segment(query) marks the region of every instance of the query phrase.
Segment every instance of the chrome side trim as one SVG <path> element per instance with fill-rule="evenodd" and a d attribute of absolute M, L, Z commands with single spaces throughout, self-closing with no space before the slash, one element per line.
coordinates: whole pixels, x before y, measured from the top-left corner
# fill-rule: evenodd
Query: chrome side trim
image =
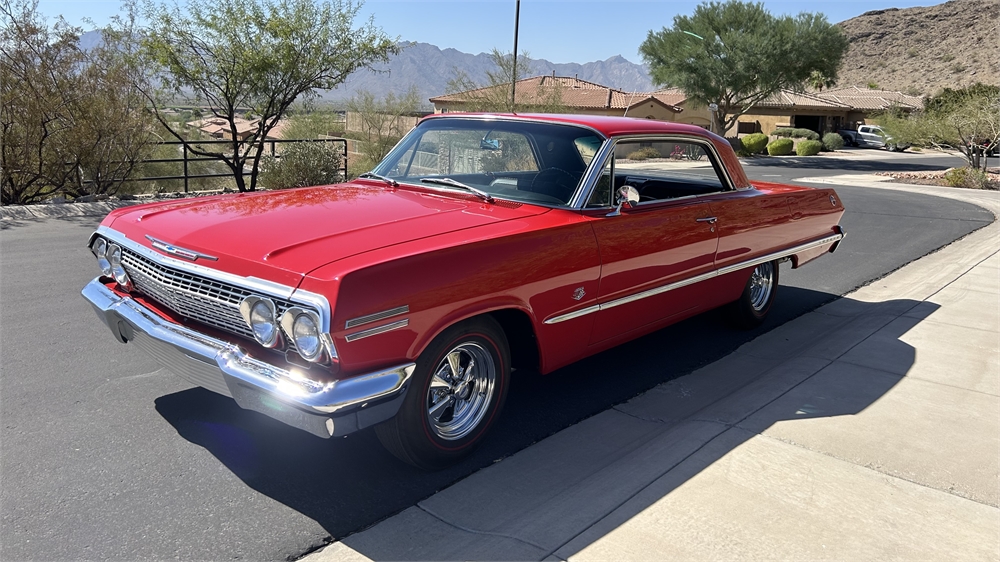
<path fill-rule="evenodd" d="M 805 251 L 828 244 L 837 243 L 843 238 L 843 233 L 839 233 L 783 250 L 748 260 L 682 280 L 660 286 L 624 297 L 561 315 L 555 316 L 544 320 L 544 324 L 554 324 L 633 302 L 657 295 L 693 284 L 731 273 L 767 262 L 781 259 Z"/>
<path fill-rule="evenodd" d="M 594 305 L 562 315 L 550 318 L 544 321 L 545 324 L 554 324 L 580 317 L 599 311 L 601 309 L 601 305 Z"/>
<path fill-rule="evenodd" d="M 408 319 L 404 319 L 399 321 L 398 321 L 351 334 L 348 334 L 345 338 L 346 342 L 351 342 L 398 329 L 408 326 Z"/>
<path fill-rule="evenodd" d="M 651 289 L 635 294 L 604 303 L 599 306 L 602 311 L 657 295 L 703 281 L 719 276 L 718 270 L 716 270 L 693 277 Z"/>
<path fill-rule="evenodd" d="M 194 383 L 224 395 L 233 397 L 241 407 L 256 410 L 287 423 L 323 437 L 333 436 L 335 429 L 329 415 L 345 415 L 349 412 L 369 412 L 385 401 L 398 398 L 404 394 L 416 363 L 403 364 L 379 371 L 330 382 L 323 382 L 310 379 L 307 371 L 272 364 L 250 356 L 238 346 L 163 319 L 130 297 L 117 295 L 95 278 L 81 292 L 119 341 L 139 343 L 166 367 Z M 396 412 L 389 409 L 367 419 L 364 426 L 389 418 Z M 285 406 L 260 408 L 261 397 Z M 337 435 L 352 431 L 350 424 L 344 425 L 338 420 Z"/>
<path fill-rule="evenodd" d="M 323 331 L 329 333 L 331 329 L 331 308 L 328 300 L 325 296 L 293 287 L 254 277 L 245 277 L 199 265 L 185 260 L 181 260 L 166 256 L 129 239 L 123 234 L 105 226 L 100 226 L 92 236 L 101 236 L 122 246 L 156 263 L 240 287 L 267 295 L 307 305 L 318 311 Z"/>
<path fill-rule="evenodd" d="M 347 320 L 345 324 L 345 329 L 348 329 L 365 324 L 385 319 L 396 315 L 408 313 L 409 309 L 408 304 L 395 308 Z"/>
<path fill-rule="evenodd" d="M 834 243 L 842 239 L 844 236 L 839 233 L 829 236 L 788 249 L 776 252 L 719 269 L 718 274 L 723 275 L 746 268 L 786 257 L 824 245 Z"/>

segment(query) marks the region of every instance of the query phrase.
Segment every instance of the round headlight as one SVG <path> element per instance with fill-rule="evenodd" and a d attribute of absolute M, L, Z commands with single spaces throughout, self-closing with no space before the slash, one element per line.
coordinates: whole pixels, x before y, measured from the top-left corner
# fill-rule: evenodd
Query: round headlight
<path fill-rule="evenodd" d="M 106 276 L 111 275 L 111 266 L 107 256 L 107 251 L 108 243 L 102 238 L 96 238 L 94 243 L 91 248 L 97 259 L 97 262 L 102 274 Z"/>
<path fill-rule="evenodd" d="M 111 244 L 107 247 L 106 254 L 110 269 L 110 273 L 117 283 L 124 288 L 128 288 L 130 284 L 130 280 L 122 264 L 122 252 L 121 247 L 115 244 Z"/>
<path fill-rule="evenodd" d="M 274 306 L 269 300 L 263 299 L 259 299 L 251 306 L 249 316 L 249 323 L 255 337 L 260 344 L 266 347 L 274 347 L 278 342 L 278 328 Z"/>
<path fill-rule="evenodd" d="M 320 356 L 322 349 L 318 325 L 312 316 L 308 314 L 299 314 L 294 320 L 292 328 L 292 337 L 296 347 L 302 357 L 307 360 L 315 360 Z"/>

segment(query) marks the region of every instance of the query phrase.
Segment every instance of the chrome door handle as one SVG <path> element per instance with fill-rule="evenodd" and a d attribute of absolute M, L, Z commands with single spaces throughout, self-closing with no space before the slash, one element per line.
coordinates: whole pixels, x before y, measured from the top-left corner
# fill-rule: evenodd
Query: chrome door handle
<path fill-rule="evenodd" d="M 706 222 L 712 224 L 716 223 L 717 221 L 717 217 L 705 217 L 703 218 L 699 218 L 695 220 L 698 222 Z"/>

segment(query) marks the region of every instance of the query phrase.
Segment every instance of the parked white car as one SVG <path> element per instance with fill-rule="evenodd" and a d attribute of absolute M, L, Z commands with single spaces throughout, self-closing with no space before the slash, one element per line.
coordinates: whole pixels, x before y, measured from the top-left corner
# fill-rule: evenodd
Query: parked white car
<path fill-rule="evenodd" d="M 856 131 L 850 130 L 842 130 L 838 131 L 848 146 L 870 147 L 877 148 L 884 148 L 891 151 L 903 151 L 911 145 L 904 143 L 896 143 L 881 127 L 874 125 L 860 125 Z"/>

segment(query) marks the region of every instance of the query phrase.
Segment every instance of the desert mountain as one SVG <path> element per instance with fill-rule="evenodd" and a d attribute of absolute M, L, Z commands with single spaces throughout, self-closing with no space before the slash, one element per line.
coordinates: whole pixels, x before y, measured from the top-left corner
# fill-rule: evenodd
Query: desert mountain
<path fill-rule="evenodd" d="M 863 87 L 867 85 L 914 94 L 933 94 L 945 87 L 958 88 L 980 82 L 990 84 L 1000 84 L 1000 0 L 953 0 L 935 6 L 871 11 L 840 23 L 851 43 L 839 75 L 839 85 L 847 86 L 856 85 Z"/>
<path fill-rule="evenodd" d="M 426 103 L 428 98 L 445 94 L 448 82 L 455 78 L 455 70 L 460 69 L 477 83 L 484 83 L 487 70 L 494 69 L 488 54 L 482 53 L 474 55 L 449 48 L 441 49 L 431 44 L 410 42 L 402 44 L 402 51 L 386 64 L 376 67 L 379 72 L 360 71 L 352 74 L 342 86 L 323 95 L 326 100 L 342 100 L 350 98 L 358 90 L 403 93 L 413 85 L 417 87 L 421 100 Z M 527 76 L 555 73 L 560 76 L 577 76 L 581 79 L 629 91 L 648 91 L 653 88 L 651 80 L 645 67 L 631 62 L 620 56 L 615 56 L 605 60 L 583 64 L 571 63 L 558 64 L 543 60 L 533 60 Z"/>

